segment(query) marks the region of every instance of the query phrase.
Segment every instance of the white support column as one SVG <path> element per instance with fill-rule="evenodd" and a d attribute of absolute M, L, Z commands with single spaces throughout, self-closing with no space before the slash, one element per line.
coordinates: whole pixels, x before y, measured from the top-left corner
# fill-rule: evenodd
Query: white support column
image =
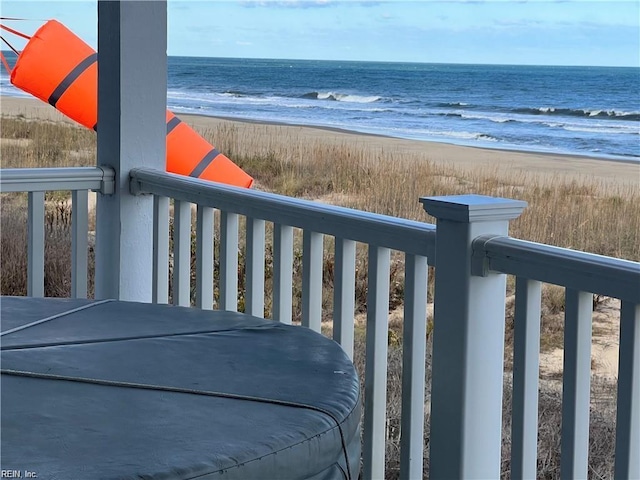
<path fill-rule="evenodd" d="M 561 478 L 587 478 L 588 470 L 590 392 L 592 323 L 593 295 L 588 292 L 579 291 L 567 288 L 565 302 L 564 349 L 562 407 L 561 454 Z"/>
<path fill-rule="evenodd" d="M 273 294 L 272 319 L 287 324 L 292 324 L 292 285 L 293 263 L 293 227 L 281 224 L 274 224 L 273 241 Z"/>
<path fill-rule="evenodd" d="M 335 238 L 335 260 L 334 297 L 333 328 L 333 339 L 340 344 L 347 355 L 353 361 L 354 343 L 355 290 L 355 279 L 356 243 L 351 240 L 340 238 Z"/>
<path fill-rule="evenodd" d="M 322 280 L 323 270 L 322 266 L 323 258 L 323 234 L 306 230 L 303 233 L 303 268 L 302 291 L 302 325 L 318 332 L 321 332 L 322 308 Z"/>
<path fill-rule="evenodd" d="M 209 310 L 213 309 L 214 297 L 214 209 L 210 207 L 205 207 L 198 204 L 197 209 L 196 240 L 196 306 L 199 308 Z"/>
<path fill-rule="evenodd" d="M 527 203 L 520 201 L 475 195 L 457 196 L 420 198 L 425 210 L 437 219 L 434 330 L 430 440 L 430 477 L 434 479 L 452 478 L 481 479 L 500 477 L 504 332 L 506 275 L 483 272 L 485 276 L 471 276 L 472 241 L 478 236 L 485 234 L 507 235 L 508 221 L 519 216 Z"/>
<path fill-rule="evenodd" d="M 228 311 L 237 311 L 238 305 L 238 234 L 239 217 L 238 214 L 224 211 L 221 211 L 220 227 L 221 231 L 220 238 L 220 285 L 219 289 L 220 309 Z"/>
<path fill-rule="evenodd" d="M 541 282 L 521 277 L 516 277 L 516 289 L 514 331 L 512 421 L 511 438 L 512 443 L 511 452 L 511 479 L 535 478 L 537 470 L 538 405 L 540 338 L 541 304 Z"/>
<path fill-rule="evenodd" d="M 45 263 L 44 259 L 45 239 L 44 231 L 45 209 L 44 203 L 45 195 L 45 191 L 38 191 L 36 192 L 29 192 L 28 197 L 28 264 L 27 287 L 27 295 L 34 297 L 44 297 L 44 267 Z"/>
<path fill-rule="evenodd" d="M 125 300 L 150 302 L 152 297 L 153 196 L 132 196 L 129 190 L 129 171 L 135 167 L 148 167 L 165 170 L 167 62 L 166 56 L 167 34 L 167 0 L 147 1 L 118 1 L 98 0 L 98 6 L 98 164 L 114 167 L 116 174 L 116 186 L 114 195 L 98 195 L 96 239 L 96 298 L 117 298 Z"/>
<path fill-rule="evenodd" d="M 251 218 L 246 218 L 246 253 L 245 268 L 246 282 L 245 305 L 245 313 L 262 318 L 264 318 L 265 276 L 265 221 L 261 219 Z"/>
<path fill-rule="evenodd" d="M 390 249 L 369 244 L 367 275 L 368 279 L 367 306 L 365 379 L 364 386 L 364 401 L 362 475 L 363 479 L 385 479 L 385 442 L 386 408 L 387 367 L 390 272 Z"/>
<path fill-rule="evenodd" d="M 72 256 L 71 293 L 71 298 L 87 298 L 88 246 L 88 190 L 74 190 L 72 193 L 72 243 L 71 252 Z"/>
<path fill-rule="evenodd" d="M 405 254 L 405 297 L 403 331 L 402 407 L 401 426 L 400 479 L 407 480 L 422 478 L 423 471 L 425 390 L 427 319 L 427 294 L 428 266 L 427 257 Z"/>
<path fill-rule="evenodd" d="M 174 212 L 173 259 L 174 263 L 173 270 L 173 305 L 190 307 L 191 303 L 191 203 L 184 201 L 174 200 Z"/>
<path fill-rule="evenodd" d="M 640 478 L 640 305 L 627 301 L 623 301 L 621 306 L 620 321 L 620 340 L 616 435 L 616 445 L 614 479 L 631 479 Z"/>
<path fill-rule="evenodd" d="M 168 304 L 169 296 L 169 249 L 170 245 L 169 238 L 169 202 L 169 198 L 162 196 L 154 196 L 153 266 L 152 295 L 152 303 Z"/>

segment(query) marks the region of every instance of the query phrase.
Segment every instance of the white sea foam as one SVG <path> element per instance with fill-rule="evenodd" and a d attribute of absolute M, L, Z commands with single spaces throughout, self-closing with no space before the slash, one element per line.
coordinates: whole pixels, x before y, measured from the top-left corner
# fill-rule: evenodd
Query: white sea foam
<path fill-rule="evenodd" d="M 485 114 L 487 115 L 480 114 L 476 114 L 464 113 L 460 112 L 459 114 L 461 118 L 465 119 L 469 119 L 488 120 L 497 123 L 504 123 L 514 121 L 517 119 L 513 116 L 497 115 Z"/>
<path fill-rule="evenodd" d="M 450 130 L 436 131 L 438 130 L 418 130 L 417 132 L 423 135 L 431 137 L 444 137 L 453 139 L 468 140 L 480 140 L 485 141 L 498 142 L 499 139 L 485 133 L 477 132 L 458 131 Z"/>
<path fill-rule="evenodd" d="M 607 127 L 597 127 L 569 125 L 562 126 L 563 130 L 578 132 L 596 133 L 617 134 L 631 134 L 640 135 L 640 127 L 621 128 Z"/>
<path fill-rule="evenodd" d="M 381 97 L 377 96 L 364 96 L 348 94 L 344 94 L 332 92 L 318 92 L 316 98 L 319 100 L 333 100 L 342 102 L 363 103 L 372 103 L 381 100 Z"/>

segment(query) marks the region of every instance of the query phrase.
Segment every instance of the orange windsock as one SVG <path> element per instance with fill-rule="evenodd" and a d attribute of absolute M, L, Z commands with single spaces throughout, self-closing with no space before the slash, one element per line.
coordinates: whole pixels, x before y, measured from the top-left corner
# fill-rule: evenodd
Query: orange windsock
<path fill-rule="evenodd" d="M 34 34 L 18 57 L 10 76 L 11 84 L 50 104 L 67 116 L 88 128 L 97 130 L 97 53 L 88 45 L 62 24 L 54 20 L 49 20 Z M 185 123 L 180 121 L 172 112 L 167 111 L 167 156 L 166 169 L 170 172 L 242 187 L 251 187 L 253 179 Z"/>
<path fill-rule="evenodd" d="M 226 179 L 236 177 L 236 172 L 239 168 L 230 160 L 194 131 L 190 126 L 183 122 L 171 112 L 167 110 L 167 171 L 223 183 L 228 183 Z M 251 183 L 242 186 L 250 186 Z M 251 177 L 246 176 L 252 181 Z"/>
<path fill-rule="evenodd" d="M 97 53 L 88 45 L 57 21 L 51 19 L 34 34 L 20 54 L 11 74 L 11 83 L 17 87 L 50 104 L 67 116 L 90 129 L 95 129 L 97 121 Z"/>

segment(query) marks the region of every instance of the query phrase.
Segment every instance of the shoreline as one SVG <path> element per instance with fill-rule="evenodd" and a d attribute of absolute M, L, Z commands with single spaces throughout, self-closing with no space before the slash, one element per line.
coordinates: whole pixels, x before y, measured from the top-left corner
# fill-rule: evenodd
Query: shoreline
<path fill-rule="evenodd" d="M 341 145 L 348 144 L 386 155 L 407 154 L 439 165 L 466 168 L 488 168 L 496 171 L 509 170 L 522 173 L 570 177 L 575 180 L 586 179 L 640 187 L 640 162 L 555 153 L 500 149 L 460 145 L 431 141 L 407 139 L 322 126 L 311 126 L 224 117 L 214 117 L 206 115 L 176 113 L 195 129 L 213 130 L 222 126 L 230 126 L 237 129 L 239 137 L 247 137 L 267 145 L 295 140 L 302 142 L 320 142 L 324 144 Z M 0 100 L 0 115 L 5 116 L 57 122 L 61 121 L 77 125 L 49 105 L 34 98 L 14 97 L 1 95 Z"/>
<path fill-rule="evenodd" d="M 515 148 L 504 148 L 468 145 L 449 142 L 444 142 L 436 140 L 416 139 L 412 139 L 376 133 L 364 132 L 337 127 L 333 127 L 320 125 L 311 125 L 291 123 L 276 121 L 269 121 L 254 119 L 250 119 L 190 113 L 182 113 L 173 111 L 173 113 L 180 117 L 196 119 L 201 118 L 207 119 L 210 118 L 227 122 L 236 123 L 244 123 L 260 125 L 268 125 L 284 127 L 296 127 L 316 129 L 336 133 L 351 135 L 370 137 L 378 137 L 388 139 L 411 142 L 416 142 L 446 146 L 465 148 L 494 152 L 505 152 L 567 158 L 574 159 L 581 159 L 628 164 L 640 166 L 640 157 L 636 160 L 624 158 L 602 157 L 595 155 L 583 155 L 570 153 L 554 152 L 547 152 L 531 150 L 519 150 Z"/>

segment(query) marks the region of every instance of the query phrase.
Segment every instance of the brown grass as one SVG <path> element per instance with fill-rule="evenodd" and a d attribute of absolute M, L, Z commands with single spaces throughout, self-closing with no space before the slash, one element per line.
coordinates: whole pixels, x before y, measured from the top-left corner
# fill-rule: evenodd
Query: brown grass
<path fill-rule="evenodd" d="M 640 186 L 631 183 L 623 185 L 602 184 L 596 179 L 564 177 L 522 173 L 503 173 L 497 169 L 464 169 L 432 163 L 426 154 L 396 154 L 356 144 L 333 145 L 296 137 L 285 129 L 282 136 L 264 145 L 264 137 L 240 137 L 234 125 L 222 124 L 219 128 L 202 133 L 256 179 L 258 188 L 287 195 L 317 199 L 369 211 L 424 221 L 432 221 L 417 202 L 420 196 L 473 193 L 525 200 L 529 205 L 522 216 L 511 224 L 511 236 L 621 258 L 640 261 L 640 215 L 636 206 L 640 203 Z M 21 167 L 87 165 L 95 164 L 95 136 L 92 132 L 66 124 L 3 117 L 0 150 L 3 168 Z"/>
<path fill-rule="evenodd" d="M 308 198 L 379 213 L 431 222 L 417 201 L 420 196 L 474 193 L 527 200 L 529 206 L 521 217 L 512 223 L 510 233 L 515 237 L 633 260 L 640 260 L 640 232 L 639 189 L 630 185 L 606 188 L 596 180 L 579 180 L 522 173 L 503 173 L 497 170 L 464 169 L 434 164 L 425 155 L 411 154 L 400 155 L 355 144 L 325 144 L 287 134 L 267 140 L 241 137 L 235 127 L 225 124 L 203 134 L 255 178 L 259 189 Z M 95 135 L 91 132 L 65 124 L 2 117 L 0 149 L 2 168 L 95 165 Z M 0 233 L 1 291 L 2 295 L 26 295 L 26 199 L 24 195 L 3 194 L 0 198 L 2 220 Z M 47 296 L 68 296 L 70 287 L 70 236 L 67 206 L 62 201 L 65 194 L 47 195 L 45 291 Z M 612 478 L 615 406 L 611 385 L 597 382 L 593 390 L 590 443 L 589 474 L 591 478 Z M 387 478 L 398 478 L 401 389 L 402 322 L 391 322 L 388 381 Z M 539 478 L 559 478 L 561 394 L 556 386 L 544 383 L 540 390 Z M 552 349 L 562 344 L 562 317 L 564 297 L 559 287 L 545 286 L 543 292 L 542 349 Z M 333 252 L 330 240 L 325 242 L 323 310 L 328 318 L 332 308 Z M 398 307 L 403 300 L 403 257 L 394 253 L 392 260 L 390 309 Z M 511 382 L 506 380 L 503 445 L 503 479 L 509 476 Z M 358 312 L 366 310 L 366 249 L 358 247 L 356 298 Z M 364 379 L 364 328 L 357 327 L 355 364 Z M 301 241 L 297 237 L 294 255 L 294 285 L 301 285 Z M 507 365 L 509 360 L 513 321 L 512 300 L 507 307 Z M 267 246 L 266 287 L 270 289 L 273 258 Z M 300 320 L 300 288 L 294 292 L 294 320 Z M 425 451 L 428 456 L 428 413 L 425 419 Z M 240 248 L 239 271 L 244 269 L 244 251 Z M 508 283 L 508 295 L 513 294 L 513 282 L 511 278 Z M 239 308 L 243 310 L 244 298 L 239 293 Z M 267 291 L 266 314 L 270 313 L 269 295 Z M 94 267 L 90 248 L 90 269 Z M 425 475 L 428 471 L 428 458 L 425 462 Z M 241 274 L 239 290 L 243 291 Z"/>
<path fill-rule="evenodd" d="M 461 168 L 432 163 L 427 154 L 398 154 L 349 143 L 340 145 L 311 142 L 306 138 L 299 138 L 284 129 L 282 138 L 272 139 L 273 144 L 264 146 L 264 136 L 238 138 L 238 131 L 232 126 L 225 125 L 213 131 L 203 133 L 255 178 L 260 188 L 288 195 L 317 199 L 369 211 L 424 221 L 432 222 L 417 201 L 422 196 L 474 193 L 506 197 L 527 201 L 529 205 L 522 216 L 511 223 L 510 232 L 514 237 L 621 258 L 640 260 L 640 217 L 637 206 L 640 202 L 640 185 L 631 183 L 624 185 L 603 184 L 595 178 L 518 173 L 482 168 Z"/>
<path fill-rule="evenodd" d="M 0 157 L 2 161 L 1 168 L 25 168 L 48 167 L 83 166 L 95 165 L 96 161 L 95 144 L 96 146 L 95 133 L 90 131 L 66 124 L 40 121 L 33 121 L 22 118 L 13 118 L 1 117 L 1 132 Z"/>

